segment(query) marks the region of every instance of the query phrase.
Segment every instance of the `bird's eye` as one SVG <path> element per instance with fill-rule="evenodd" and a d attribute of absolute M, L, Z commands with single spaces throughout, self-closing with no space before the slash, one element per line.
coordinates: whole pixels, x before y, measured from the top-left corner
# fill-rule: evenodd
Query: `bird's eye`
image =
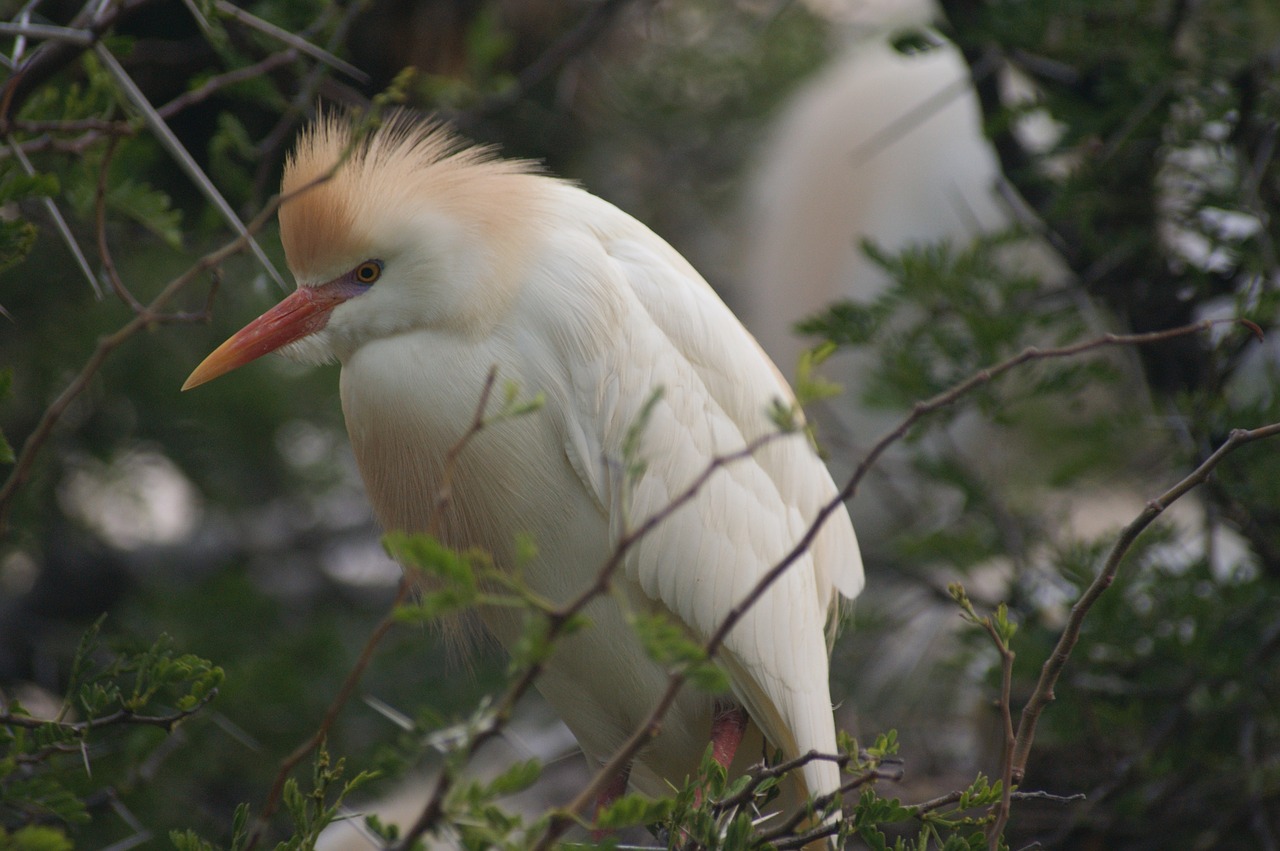
<path fill-rule="evenodd" d="M 369 260 L 359 265 L 354 271 L 354 277 L 357 282 L 363 285 L 371 285 L 379 279 L 382 273 L 383 267 L 382 262 L 375 260 Z"/>

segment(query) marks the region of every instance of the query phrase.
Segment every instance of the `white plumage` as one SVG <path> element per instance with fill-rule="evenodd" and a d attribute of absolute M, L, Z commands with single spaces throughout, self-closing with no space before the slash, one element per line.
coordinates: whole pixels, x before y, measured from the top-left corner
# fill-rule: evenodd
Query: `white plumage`
<path fill-rule="evenodd" d="M 775 428 L 765 414 L 772 400 L 792 395 L 778 371 L 696 271 L 658 236 L 616 208 L 571 185 L 469 149 L 460 151 L 447 133 L 398 118 L 359 146 L 332 179 L 283 204 L 280 233 L 299 291 L 225 343 L 187 381 L 192 387 L 276 348 L 302 361 L 341 360 L 341 400 L 355 454 L 377 517 L 386 530 L 426 531 L 446 452 L 467 429 L 489 370 L 547 401 L 536 414 L 491 424 L 459 456 L 449 508 L 436 522 L 447 544 L 483 547 L 503 566 L 514 561 L 517 535 L 532 535 L 539 553 L 522 573 L 536 590 L 557 603 L 570 599 L 594 577 L 616 545 L 627 505 L 634 523 L 663 508 L 716 458 Z M 626 619 L 629 613 L 665 610 L 703 641 L 768 569 L 788 553 L 837 489 L 804 436 L 797 434 L 774 440 L 749 459 L 730 464 L 629 552 L 610 596 L 598 598 L 588 611 L 594 626 L 563 641 L 537 685 L 573 732 L 591 760 L 605 761 L 649 712 L 667 677 L 645 654 Z M 733 697 L 771 744 L 789 755 L 836 750 L 824 630 L 840 599 L 860 592 L 864 573 L 851 523 L 842 509 L 831 516 L 812 546 L 731 632 L 718 657 L 731 678 Z M 632 784 L 655 796 L 694 772 L 710 737 L 715 698 L 685 688 L 656 739 L 633 765 Z M 305 186 L 333 166 L 351 137 L 343 121 L 326 118 L 304 135 L 285 172 L 285 193 Z M 640 453 L 648 464 L 628 497 L 621 465 L 624 438 L 654 390 L 663 391 L 644 430 Z M 839 786 L 836 766 L 820 760 L 804 766 L 802 792 L 827 793 Z M 484 623 L 505 646 L 521 634 L 515 613 L 498 608 L 480 612 Z M 735 767 L 760 759 L 761 743 L 749 731 Z"/>

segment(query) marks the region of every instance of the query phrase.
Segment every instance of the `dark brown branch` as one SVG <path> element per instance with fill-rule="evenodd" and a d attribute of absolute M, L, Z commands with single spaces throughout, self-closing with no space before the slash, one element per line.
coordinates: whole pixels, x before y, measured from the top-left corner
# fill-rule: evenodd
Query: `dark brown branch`
<path fill-rule="evenodd" d="M 198 87 L 185 92 L 155 110 L 161 117 L 167 119 L 213 96 L 228 86 L 264 75 L 278 68 L 297 60 L 298 53 L 292 47 L 268 56 L 257 62 L 210 78 Z"/>
<path fill-rule="evenodd" d="M 1076 344 L 1053 348 L 1029 347 L 1000 363 L 980 371 L 941 394 L 916 404 L 899 425 L 881 437 L 836 496 L 820 508 L 806 532 L 783 559 L 762 577 L 748 594 L 729 611 L 719 627 L 703 645 L 707 655 L 713 657 L 733 627 L 780 576 L 810 548 L 826 519 L 855 494 L 858 486 L 876 460 L 894 443 L 903 438 L 920 419 L 934 412 L 953 405 L 966 395 L 1021 365 L 1035 360 L 1063 358 L 1106 347 L 1150 344 L 1206 331 L 1223 322 L 1236 324 L 1238 320 L 1207 320 L 1194 324 L 1164 331 L 1129 335 L 1109 334 Z M 652 710 L 631 736 L 596 774 L 564 812 L 553 815 L 534 851 L 543 851 L 573 824 L 572 814 L 584 809 L 601 788 L 622 770 L 658 731 L 663 718 L 687 677 L 678 669 L 669 676 L 668 685 Z M 609 574 L 622 559 L 621 545 L 601 574 Z M 660 522 L 669 513 L 664 511 L 650 520 Z M 758 448 L 749 446 L 742 452 L 751 452 Z M 715 470 L 708 468 L 702 481 Z M 1239 323 L 1255 331 L 1251 323 Z M 623 539 L 628 546 L 635 540 Z M 637 533 L 648 533 L 643 527 Z"/>
<path fill-rule="evenodd" d="M 125 285 L 119 275 L 108 244 L 106 233 L 106 201 L 108 176 L 118 137 L 112 135 L 108 142 L 99 171 L 95 195 L 95 226 L 99 255 L 105 272 L 114 292 L 135 314 L 144 312 L 146 308 Z"/>
<path fill-rule="evenodd" d="M 1244 444 L 1280 435 L 1280 422 L 1250 430 L 1240 429 L 1233 430 L 1227 440 L 1191 473 L 1148 504 L 1138 517 L 1125 527 L 1109 554 L 1102 569 L 1072 608 L 1066 625 L 1052 653 L 1045 662 L 1034 690 L 1021 714 L 1011 764 L 1014 780 L 1020 782 L 1024 774 L 1039 717 L 1054 699 L 1054 688 L 1079 639 L 1084 618 L 1101 595 L 1110 587 L 1124 558 L 1140 534 L 1175 501 L 1203 482 L 1226 456 Z"/>

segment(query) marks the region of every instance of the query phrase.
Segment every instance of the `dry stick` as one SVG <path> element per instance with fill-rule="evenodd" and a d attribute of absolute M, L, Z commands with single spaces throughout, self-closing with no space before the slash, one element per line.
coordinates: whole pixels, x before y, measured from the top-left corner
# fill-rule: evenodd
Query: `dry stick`
<path fill-rule="evenodd" d="M 1011 760 L 1013 781 L 1021 781 L 1024 774 L 1037 723 L 1041 714 L 1054 699 L 1054 687 L 1079 638 L 1084 618 L 1102 593 L 1112 584 L 1121 562 L 1140 534 L 1171 504 L 1208 478 L 1213 469 L 1229 454 L 1244 444 L 1280 435 L 1280 422 L 1253 429 L 1234 429 L 1226 440 L 1190 474 L 1146 505 L 1143 511 L 1123 530 L 1108 556 L 1101 571 L 1072 608 L 1066 625 L 1053 651 L 1044 664 L 1035 688 L 1021 714 Z"/>
<path fill-rule="evenodd" d="M 914 405 L 910 413 L 894 428 L 877 441 L 837 495 L 820 508 L 805 534 L 782 560 L 761 578 L 745 598 L 732 608 L 703 647 L 708 657 L 713 657 L 730 630 L 781 575 L 809 549 L 826 519 L 852 497 L 871 466 L 887 448 L 900 439 L 924 416 L 954 404 L 968 393 L 1023 364 L 1035 360 L 1065 358 L 1103 347 L 1148 344 L 1206 331 L 1220 323 L 1240 323 L 1256 334 L 1261 334 L 1256 325 L 1246 320 L 1225 319 L 1204 321 L 1163 331 L 1129 335 L 1109 334 L 1076 344 L 1053 348 L 1029 347 L 1000 363 L 980 371 L 946 391 Z M 662 719 L 685 680 L 683 672 L 676 670 L 669 676 L 668 686 L 649 715 L 568 807 L 569 813 L 581 810 L 606 783 L 628 764 L 637 752 L 657 733 Z M 563 812 L 552 817 L 534 851 L 542 851 L 566 831 L 574 819 Z"/>

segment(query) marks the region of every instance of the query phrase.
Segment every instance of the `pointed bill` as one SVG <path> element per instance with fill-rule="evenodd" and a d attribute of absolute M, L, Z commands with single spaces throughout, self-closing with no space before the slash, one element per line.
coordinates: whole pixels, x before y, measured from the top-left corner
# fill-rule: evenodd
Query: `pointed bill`
<path fill-rule="evenodd" d="M 289 343 L 322 329 L 328 322 L 332 309 L 355 294 L 350 287 L 336 282 L 314 287 L 303 286 L 229 338 L 209 355 L 191 374 L 181 389 L 185 391 L 209 381 L 248 363 Z"/>

